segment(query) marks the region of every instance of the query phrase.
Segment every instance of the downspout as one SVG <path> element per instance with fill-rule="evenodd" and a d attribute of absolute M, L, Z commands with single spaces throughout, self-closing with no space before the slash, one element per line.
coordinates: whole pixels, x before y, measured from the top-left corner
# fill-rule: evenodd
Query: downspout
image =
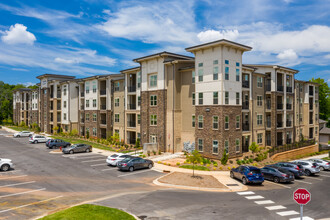
<path fill-rule="evenodd" d="M 173 80 L 173 105 L 172 120 L 173 138 L 172 136 L 173 142 L 173 155 L 174 153 L 174 141 L 175 143 L 174 138 L 174 120 L 175 116 L 174 118 L 175 108 L 175 71 L 174 73 L 175 69 L 175 63 L 174 65 L 172 60 L 171 64 L 172 62 L 172 70 L 173 78 L 172 76 Z"/>
<path fill-rule="evenodd" d="M 68 119 L 70 127 L 70 131 L 72 131 L 72 127 L 70 113 L 70 104 L 71 102 L 70 97 L 71 99 L 70 90 L 70 83 L 68 83 L 68 92 L 67 90 L 68 97 L 67 95 L 68 99 Z"/>
<path fill-rule="evenodd" d="M 252 127 L 251 132 L 252 130 L 251 145 L 253 141 L 254 143 L 255 138 L 254 140 L 254 131 L 253 127 L 254 128 L 253 124 L 254 120 L 254 113 L 253 115 L 254 111 L 254 107 L 253 98 L 252 101 L 252 106 L 251 121 L 251 129 Z M 251 84 L 250 95 L 249 100 L 250 98 L 251 100 L 251 98 L 253 94 L 253 74 L 254 70 L 251 74 L 250 81 L 251 79 Z M 248 147 L 248 151 L 249 153 L 249 149 Z M 250 100 L 249 101 L 250 104 Z"/>
<path fill-rule="evenodd" d="M 166 103 L 165 102 L 163 106 L 164 116 L 164 133 L 163 135 L 164 147 L 166 150 L 166 108 L 165 103 L 166 105 L 167 104 L 167 100 L 166 98 Z M 165 66 L 163 63 L 164 79 L 164 99 L 166 94 L 167 95 L 165 92 L 166 84 L 165 79 L 166 81 Z"/>

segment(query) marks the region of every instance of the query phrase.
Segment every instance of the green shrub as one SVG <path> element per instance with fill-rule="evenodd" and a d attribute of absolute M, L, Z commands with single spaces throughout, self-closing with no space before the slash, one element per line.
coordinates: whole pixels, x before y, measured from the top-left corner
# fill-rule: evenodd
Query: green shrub
<path fill-rule="evenodd" d="M 180 166 L 180 163 L 178 162 L 175 164 L 178 166 Z"/>
<path fill-rule="evenodd" d="M 233 161 L 231 160 L 228 161 L 230 162 L 228 163 L 233 164 Z"/>
<path fill-rule="evenodd" d="M 221 160 L 221 164 L 223 165 L 226 165 L 228 161 L 228 156 L 225 149 L 224 150 Z"/>
<path fill-rule="evenodd" d="M 251 157 L 249 160 L 249 163 L 253 163 L 253 159 Z"/>
<path fill-rule="evenodd" d="M 237 164 L 240 165 L 242 164 L 242 161 L 241 160 L 237 160 Z"/>

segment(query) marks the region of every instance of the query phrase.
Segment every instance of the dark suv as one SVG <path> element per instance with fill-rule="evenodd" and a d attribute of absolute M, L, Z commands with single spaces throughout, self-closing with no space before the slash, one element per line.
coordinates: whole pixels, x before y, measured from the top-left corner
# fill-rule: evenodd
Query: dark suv
<path fill-rule="evenodd" d="M 46 142 L 46 146 L 51 149 L 56 148 L 58 148 L 62 147 L 63 148 L 71 146 L 71 143 L 63 141 L 64 140 L 58 139 L 51 139 Z"/>
<path fill-rule="evenodd" d="M 281 162 L 274 164 L 265 166 L 268 167 L 281 168 L 286 170 L 294 174 L 295 178 L 301 178 L 299 177 L 304 176 L 304 171 L 303 166 L 288 162 Z"/>
<path fill-rule="evenodd" d="M 230 177 L 232 178 L 236 178 L 242 180 L 243 184 L 245 185 L 249 183 L 252 183 L 261 184 L 264 182 L 264 178 L 262 173 L 260 169 L 256 167 L 252 166 L 248 166 L 242 165 L 237 168 L 233 168 L 230 173 Z"/>

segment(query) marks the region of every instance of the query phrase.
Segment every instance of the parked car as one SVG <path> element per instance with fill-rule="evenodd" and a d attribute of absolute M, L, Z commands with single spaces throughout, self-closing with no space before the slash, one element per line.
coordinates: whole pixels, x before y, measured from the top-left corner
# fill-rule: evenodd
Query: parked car
<path fill-rule="evenodd" d="M 232 178 L 236 178 L 240 180 L 242 180 L 243 184 L 245 185 L 249 183 L 252 183 L 261 184 L 264 182 L 264 178 L 262 173 L 260 169 L 256 167 L 252 166 L 248 166 L 242 165 L 237 168 L 232 169 L 230 173 L 230 177 Z"/>
<path fill-rule="evenodd" d="M 124 160 L 126 158 L 131 158 L 132 156 L 127 154 L 119 153 L 118 153 L 107 157 L 106 161 L 108 165 L 117 166 L 117 163 L 120 161 Z"/>
<path fill-rule="evenodd" d="M 263 167 L 261 170 L 262 173 L 264 177 L 264 179 L 268 180 L 273 181 L 276 183 L 283 182 L 290 182 L 294 181 L 294 174 L 284 169 L 280 168 L 267 167 Z"/>
<path fill-rule="evenodd" d="M 266 166 L 268 167 L 281 168 L 286 170 L 294 174 L 295 178 L 299 178 L 304 175 L 304 169 L 301 165 L 293 164 L 295 163 L 285 162 L 280 162 L 275 164 L 269 165 Z"/>
<path fill-rule="evenodd" d="M 48 142 L 46 141 L 50 138 L 44 136 L 38 135 L 32 135 L 34 136 L 30 136 L 29 142 L 32 143 L 36 144 L 39 143 L 43 143 Z"/>
<path fill-rule="evenodd" d="M 85 144 L 75 144 L 68 147 L 64 148 L 63 148 L 62 152 L 65 154 L 71 154 L 81 152 L 92 152 L 92 146 Z"/>
<path fill-rule="evenodd" d="M 153 161 L 146 159 L 145 159 L 138 157 L 129 157 L 122 160 L 117 163 L 117 168 L 118 166 L 119 170 L 129 171 L 131 172 L 138 169 L 142 169 L 147 168 L 151 169 L 152 168 L 154 164 Z"/>
<path fill-rule="evenodd" d="M 8 159 L 0 158 L 0 170 L 3 171 L 7 171 L 11 169 L 12 168 L 14 168 L 14 166 L 11 159 Z"/>
<path fill-rule="evenodd" d="M 330 170 L 330 165 L 329 161 L 328 161 L 321 159 L 311 159 L 309 160 L 318 164 L 321 171 L 326 170 Z"/>
<path fill-rule="evenodd" d="M 293 162 L 293 163 L 301 165 L 304 167 L 304 171 L 307 176 L 313 175 L 318 173 L 320 172 L 319 165 L 317 163 L 307 160 L 297 160 Z"/>
<path fill-rule="evenodd" d="M 15 137 L 29 137 L 33 135 L 35 133 L 28 131 L 20 131 L 22 132 L 18 132 L 13 135 Z"/>
<path fill-rule="evenodd" d="M 60 139 L 50 139 L 46 142 L 46 146 L 51 149 L 55 148 L 59 148 L 61 147 L 63 148 L 71 146 L 71 143 L 64 141 Z"/>

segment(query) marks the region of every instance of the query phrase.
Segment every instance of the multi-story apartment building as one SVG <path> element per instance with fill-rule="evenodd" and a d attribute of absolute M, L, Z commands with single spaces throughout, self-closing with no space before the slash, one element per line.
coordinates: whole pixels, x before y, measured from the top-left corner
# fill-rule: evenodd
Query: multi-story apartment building
<path fill-rule="evenodd" d="M 121 140 L 129 144 L 135 144 L 137 139 L 141 139 L 141 144 L 149 143 L 157 146 L 162 151 L 174 152 L 181 151 L 185 142 L 194 142 L 197 149 L 205 156 L 220 159 L 225 151 L 231 157 L 241 156 L 254 141 L 261 146 L 275 147 L 293 143 L 303 139 L 314 139 L 318 142 L 318 118 L 319 114 L 318 95 L 318 84 L 294 79 L 298 71 L 293 69 L 276 65 L 263 65 L 243 64 L 243 53 L 250 51 L 251 47 L 226 40 L 220 40 L 187 48 L 195 57 L 165 52 L 134 59 L 140 65 L 134 68 L 122 70 L 120 74 L 100 75 L 79 79 L 69 76 L 45 74 L 38 77 L 42 82 L 38 91 L 38 121 L 42 130 L 51 133 L 56 126 L 67 132 L 77 128 L 80 135 L 98 138 L 106 138 L 115 133 L 119 134 Z M 21 106 L 26 104 L 26 97 L 29 92 L 23 90 L 14 92 L 14 120 L 30 122 Z"/>

